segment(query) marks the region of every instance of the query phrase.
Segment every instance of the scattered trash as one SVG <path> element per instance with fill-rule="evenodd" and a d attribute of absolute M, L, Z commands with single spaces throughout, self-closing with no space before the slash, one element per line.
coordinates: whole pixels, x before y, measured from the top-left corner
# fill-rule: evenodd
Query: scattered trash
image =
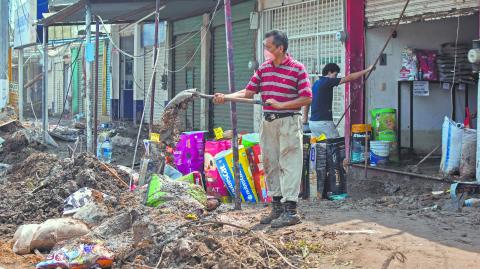
<path fill-rule="evenodd" d="M 64 210 L 63 215 L 68 215 L 75 214 L 80 208 L 84 206 L 95 202 L 98 203 L 102 203 L 106 200 L 112 200 L 113 198 L 103 193 L 93 189 L 86 187 L 84 187 L 72 194 L 65 200 L 64 205 Z"/>
<path fill-rule="evenodd" d="M 125 147 L 133 147 L 135 142 L 132 138 L 125 137 L 119 136 L 121 135 L 117 135 L 111 138 L 111 142 L 114 146 Z"/>
<path fill-rule="evenodd" d="M 41 225 L 37 224 L 27 224 L 25 225 L 21 225 L 17 230 L 14 235 L 13 240 L 14 244 L 12 249 L 14 253 L 21 255 L 32 253 L 33 249 L 31 247 L 31 242 L 35 233 Z"/>
<path fill-rule="evenodd" d="M 480 199 L 476 198 L 471 198 L 466 200 L 465 200 L 464 204 L 466 205 L 464 206 L 471 207 L 480 207 Z"/>
<path fill-rule="evenodd" d="M 70 243 L 54 250 L 47 256 L 46 260 L 41 262 L 36 265 L 36 269 L 43 269 L 60 268 L 69 269 L 92 268 L 111 268 L 114 260 L 114 254 L 101 243 Z"/>
<path fill-rule="evenodd" d="M 348 198 L 348 194 L 344 193 L 344 194 L 333 195 L 329 195 L 328 198 L 330 200 L 335 201 L 346 200 L 344 199 Z"/>
<path fill-rule="evenodd" d="M 59 219 L 50 219 L 40 224 L 29 224 L 20 226 L 14 236 L 14 251 L 18 254 L 26 254 L 28 250 L 31 251 L 34 249 L 43 250 L 51 250 L 55 245 L 57 243 L 61 241 L 80 237 L 89 233 L 90 231 L 86 225 L 80 221 L 68 218 L 61 218 Z"/>
<path fill-rule="evenodd" d="M 153 174 L 150 180 L 146 194 L 145 205 L 153 207 L 157 207 L 166 203 L 174 200 L 191 205 L 191 210 L 202 209 L 207 205 L 207 197 L 204 189 L 200 186 L 179 181 L 175 181 L 160 175 Z"/>
<path fill-rule="evenodd" d="M 62 126 L 54 126 L 53 130 L 49 132 L 50 135 L 56 138 L 66 141 L 71 142 L 75 142 L 78 137 L 79 133 L 78 129 L 74 129 Z"/>
<path fill-rule="evenodd" d="M 345 234 L 373 234 L 378 233 L 378 231 L 372 230 L 351 230 L 353 231 L 347 230 L 343 230 L 341 231 L 337 231 L 334 233 L 338 235 Z"/>

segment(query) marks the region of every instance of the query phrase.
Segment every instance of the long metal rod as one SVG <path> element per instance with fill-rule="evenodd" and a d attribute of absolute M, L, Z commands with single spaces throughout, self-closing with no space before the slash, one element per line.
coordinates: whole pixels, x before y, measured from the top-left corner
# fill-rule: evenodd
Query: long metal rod
<path fill-rule="evenodd" d="M 160 4 L 160 0 L 156 0 L 155 24 L 154 48 L 154 56 L 153 65 L 155 66 L 157 59 L 158 47 L 159 15 Z M 155 97 L 156 77 L 156 71 L 152 73 L 153 79 L 151 91 L 150 109 L 149 126 L 149 131 L 151 134 L 153 130 L 154 110 Z"/>
<path fill-rule="evenodd" d="M 18 75 L 19 77 L 18 82 L 19 80 L 18 87 L 18 109 L 19 121 L 22 122 L 24 121 L 23 111 L 23 107 L 24 79 L 24 52 L 23 48 L 22 48 L 18 50 Z"/>
<path fill-rule="evenodd" d="M 376 170 L 378 171 L 391 173 L 409 176 L 413 177 L 426 179 L 439 181 L 444 182 L 453 182 L 453 181 L 446 178 L 444 178 L 432 176 L 427 175 L 419 174 L 391 169 L 378 167 L 373 167 L 371 166 L 367 168 L 370 170 Z M 357 164 L 351 164 L 351 166 L 361 168 L 363 168 L 363 165 Z"/>
<path fill-rule="evenodd" d="M 47 107 L 48 99 L 48 27 L 44 25 L 43 28 L 43 51 L 44 49 L 43 58 L 43 80 L 42 103 L 42 120 L 43 138 L 45 143 L 47 142 L 48 130 L 48 105 Z"/>
<path fill-rule="evenodd" d="M 98 76 L 99 70 L 99 34 L 100 24 L 98 16 L 97 18 L 96 16 L 95 49 L 95 80 L 94 97 L 94 101 L 93 105 L 94 109 L 93 116 L 93 150 L 96 150 L 97 146 L 97 139 L 98 109 L 98 94 L 99 80 Z"/>
<path fill-rule="evenodd" d="M 231 4 L 231 0 L 224 0 L 225 21 L 226 41 L 228 66 L 228 76 L 229 92 L 231 93 L 235 92 L 234 75 L 235 75 L 234 62 L 233 39 L 232 23 Z M 233 134 L 232 142 L 233 158 L 234 171 L 235 189 L 235 210 L 241 210 L 240 184 L 239 158 L 238 143 L 237 122 L 236 103 L 232 102 L 230 103 L 231 115 L 230 115 Z"/>
<path fill-rule="evenodd" d="M 85 104 L 86 130 L 87 146 L 87 152 L 93 152 L 92 149 L 92 116 L 90 104 L 91 104 L 92 77 L 92 62 L 86 59 L 85 64 L 86 89 Z M 86 57 L 89 48 L 91 44 L 91 9 L 90 5 L 87 0 L 86 7 L 86 49 L 84 55 Z"/>
<path fill-rule="evenodd" d="M 387 39 L 382 49 L 378 55 L 373 65 L 375 67 L 378 63 L 381 57 L 381 56 L 388 45 L 394 33 L 397 29 L 404 15 L 405 11 L 409 4 L 410 0 L 407 0 L 403 9 L 395 25 Z M 343 119 L 345 115 L 349 110 L 352 104 L 354 103 L 356 95 L 352 95 L 352 99 L 342 115 L 337 123 L 338 124 L 334 124 L 336 129 L 340 123 Z M 367 81 L 371 74 L 373 70 L 373 69 L 368 72 L 366 76 L 365 75 L 364 84 Z M 369 114 L 365 112 L 365 116 Z"/>

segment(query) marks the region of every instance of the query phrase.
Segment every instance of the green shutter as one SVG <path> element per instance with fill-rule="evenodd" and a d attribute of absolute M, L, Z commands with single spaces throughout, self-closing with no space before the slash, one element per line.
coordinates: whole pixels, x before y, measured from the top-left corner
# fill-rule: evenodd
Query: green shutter
<path fill-rule="evenodd" d="M 174 79 L 173 92 L 174 96 L 183 91 L 190 88 L 200 88 L 200 78 L 201 74 L 200 69 L 201 56 L 200 45 L 200 34 L 186 33 L 188 34 L 175 35 L 173 42 L 174 46 L 179 46 L 174 49 L 174 63 L 172 67 L 175 71 L 179 70 L 178 72 L 174 72 Z M 200 100 L 195 99 L 193 103 L 188 107 L 187 111 L 183 112 L 180 117 L 183 123 L 183 129 L 186 131 L 195 130 L 199 130 L 200 126 Z"/>
<path fill-rule="evenodd" d="M 233 23 L 234 68 L 235 68 L 235 91 L 244 89 L 254 72 L 248 68 L 248 62 L 254 59 L 254 31 L 249 29 L 249 20 L 244 20 Z M 214 28 L 213 40 L 214 38 L 213 51 L 214 62 L 213 77 L 213 86 L 216 92 L 228 93 L 228 82 L 227 59 L 226 50 L 225 25 Z M 237 127 L 239 132 L 249 132 L 253 131 L 254 111 L 253 105 L 243 104 L 237 104 Z M 221 127 L 225 129 L 231 129 L 230 112 L 230 107 L 228 103 L 225 105 L 216 105 L 214 108 L 213 127 Z"/>

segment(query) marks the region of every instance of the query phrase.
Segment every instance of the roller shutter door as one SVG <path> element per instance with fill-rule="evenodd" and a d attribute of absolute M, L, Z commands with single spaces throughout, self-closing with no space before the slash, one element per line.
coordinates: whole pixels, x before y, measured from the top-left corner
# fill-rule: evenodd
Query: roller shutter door
<path fill-rule="evenodd" d="M 249 19 L 232 23 L 233 30 L 235 81 L 235 90 L 239 90 L 244 89 L 254 72 L 248 68 L 248 62 L 254 58 L 254 31 L 249 29 Z M 213 86 L 216 92 L 228 93 L 228 80 L 225 26 L 221 25 L 213 29 L 213 51 L 214 63 L 213 76 Z M 245 104 L 237 104 L 237 127 L 239 132 L 253 132 L 254 110 L 253 105 Z M 231 128 L 230 111 L 230 107 L 228 103 L 225 105 L 218 105 L 214 106 L 213 127 L 221 127 L 226 130 Z"/>

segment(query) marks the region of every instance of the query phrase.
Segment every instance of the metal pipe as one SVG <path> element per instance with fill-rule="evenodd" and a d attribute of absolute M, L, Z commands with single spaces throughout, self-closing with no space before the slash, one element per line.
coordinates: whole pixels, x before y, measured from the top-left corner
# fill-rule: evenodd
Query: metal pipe
<path fill-rule="evenodd" d="M 91 75 L 92 69 L 92 65 L 91 61 L 87 60 L 86 59 L 85 63 L 86 95 L 85 109 L 86 123 L 86 128 L 87 148 L 87 152 L 92 152 L 92 123 L 90 103 L 91 103 L 92 73 Z M 91 8 L 89 3 L 87 0 L 86 7 L 86 49 L 84 55 L 85 58 L 91 43 Z"/>
<path fill-rule="evenodd" d="M 99 80 L 98 76 L 99 66 L 99 28 L 100 24 L 98 16 L 97 18 L 96 16 L 95 49 L 95 79 L 94 98 L 94 102 L 93 107 L 94 105 L 93 126 L 93 150 L 96 150 L 97 146 L 97 139 L 98 109 L 98 94 Z"/>
<path fill-rule="evenodd" d="M 386 168 L 376 167 L 371 167 L 371 166 L 367 169 L 397 174 L 414 177 L 426 179 L 439 181 L 449 183 L 454 181 L 447 179 L 449 178 L 443 178 L 432 176 L 402 171 L 395 170 Z M 363 165 L 355 164 L 350 164 L 351 166 L 360 168 L 364 168 Z"/>
<path fill-rule="evenodd" d="M 43 138 L 45 143 L 47 143 L 48 129 L 48 108 L 47 104 L 48 100 L 48 27 L 44 25 L 43 28 L 43 51 L 44 49 L 43 58 L 43 80 L 42 103 L 42 118 Z"/>
<path fill-rule="evenodd" d="M 151 134 L 153 130 L 154 108 L 155 99 L 156 75 L 156 71 L 155 69 L 152 75 L 153 77 L 151 92 L 150 109 L 149 127 L 149 131 Z M 156 0 L 155 24 L 154 48 L 154 53 L 153 66 L 155 66 L 157 60 L 158 46 L 158 38 L 159 18 L 160 0 Z"/>
<path fill-rule="evenodd" d="M 19 75 L 18 84 L 18 110 L 19 120 L 20 122 L 24 121 L 23 111 L 23 107 L 24 79 L 24 52 L 23 48 L 22 48 L 18 50 L 18 77 Z"/>
<path fill-rule="evenodd" d="M 476 159 L 476 179 L 480 184 L 480 131 L 477 131 L 476 153 L 477 158 Z M 477 83 L 477 88 L 478 86 L 477 93 L 477 111 L 480 106 L 480 83 Z M 479 11 L 478 20 L 478 39 L 480 39 L 480 13 Z M 477 129 L 479 129 L 480 123 L 480 118 L 477 112 Z M 480 0 L 478 2 L 479 10 L 480 8 Z M 480 71 L 478 74 L 480 75 Z"/>
<path fill-rule="evenodd" d="M 225 22 L 226 40 L 227 54 L 228 66 L 227 64 L 228 72 L 228 76 L 229 92 L 234 94 L 235 90 L 234 77 L 235 73 L 234 64 L 233 37 L 232 25 L 231 2 L 230 0 L 224 0 Z M 236 105 L 235 101 L 230 103 L 231 115 L 230 115 L 233 133 L 232 143 L 233 157 L 234 172 L 235 188 L 235 210 L 241 210 L 240 182 L 239 174 L 240 176 L 239 165 L 238 139 L 237 126 L 237 120 Z"/>

